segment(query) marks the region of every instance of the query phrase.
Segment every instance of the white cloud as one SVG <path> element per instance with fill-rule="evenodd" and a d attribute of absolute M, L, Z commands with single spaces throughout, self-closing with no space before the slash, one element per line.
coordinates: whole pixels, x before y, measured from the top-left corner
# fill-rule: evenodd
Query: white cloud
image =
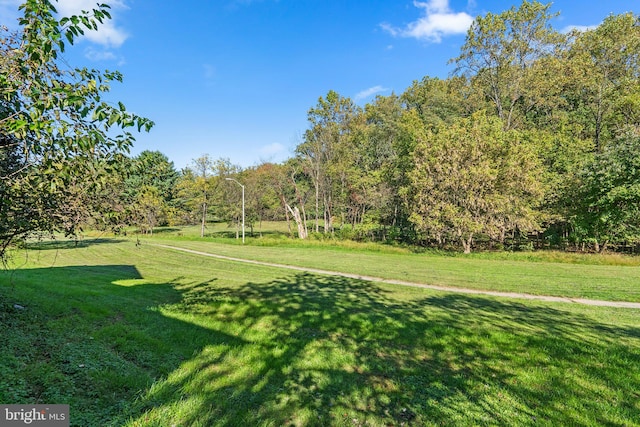
<path fill-rule="evenodd" d="M 122 0 L 109 0 L 110 7 L 109 12 L 114 19 L 104 21 L 99 27 L 97 31 L 93 31 L 85 30 L 85 34 L 82 38 L 104 47 L 105 49 L 101 50 L 94 47 L 88 47 L 85 51 L 85 57 L 93 61 L 117 61 L 119 65 L 124 64 L 124 59 L 116 55 L 112 50 L 121 46 L 127 38 L 128 34 L 116 25 L 116 15 L 118 10 L 127 9 L 127 7 Z M 97 7 L 97 0 L 59 0 L 52 4 L 58 12 L 58 16 L 68 16 L 80 14 L 83 10 L 89 11 Z M 17 19 L 21 14 L 18 10 L 19 5 L 25 0 L 0 0 L 0 24 L 5 25 L 11 28 L 17 28 Z"/>
<path fill-rule="evenodd" d="M 387 24 L 381 24 L 381 27 L 392 35 L 398 37 L 410 37 L 435 43 L 439 43 L 444 36 L 456 34 L 464 34 L 474 21 L 473 17 L 464 12 L 455 12 L 450 9 L 448 0 L 430 0 L 426 2 L 413 1 L 414 6 L 424 10 L 424 16 L 415 21 L 408 24 L 403 28 L 397 28 Z"/>
<path fill-rule="evenodd" d="M 285 151 L 285 147 L 282 144 L 278 143 L 274 143 L 267 145 L 260 148 L 260 154 L 264 156 L 273 156 L 277 154 L 283 153 Z"/>
<path fill-rule="evenodd" d="M 110 50 L 106 50 L 97 49 L 93 47 L 87 47 L 84 52 L 84 56 L 91 61 L 97 62 L 104 61 L 116 62 L 118 66 L 122 66 L 126 63 L 125 58 L 121 56 Z"/>
<path fill-rule="evenodd" d="M 354 100 L 359 101 L 368 98 L 373 95 L 379 93 L 387 91 L 388 89 L 383 87 L 379 85 L 372 87 L 364 90 L 355 95 Z"/>
<path fill-rule="evenodd" d="M 448 0 L 431 0 L 426 2 L 422 2 L 414 1 L 414 6 L 427 9 L 427 13 L 445 13 L 449 11 Z"/>
<path fill-rule="evenodd" d="M 128 8 L 121 0 L 112 0 L 108 2 L 112 9 L 108 9 L 113 19 L 107 20 L 100 24 L 97 31 L 85 31 L 85 38 L 92 42 L 111 48 L 116 48 L 121 46 L 128 37 L 127 31 L 117 26 L 116 19 L 117 10 Z M 61 16 L 68 16 L 80 14 L 83 11 L 90 11 L 96 8 L 96 0 L 59 0 L 54 5 Z"/>
<path fill-rule="evenodd" d="M 85 57 L 93 61 L 112 61 L 118 59 L 114 52 L 108 51 L 103 51 L 92 48 L 87 48 L 85 51 Z"/>
<path fill-rule="evenodd" d="M 561 31 L 561 33 L 566 34 L 567 34 L 574 30 L 581 32 L 584 32 L 596 29 L 598 25 L 587 26 L 577 25 L 571 25 L 564 27 Z"/>

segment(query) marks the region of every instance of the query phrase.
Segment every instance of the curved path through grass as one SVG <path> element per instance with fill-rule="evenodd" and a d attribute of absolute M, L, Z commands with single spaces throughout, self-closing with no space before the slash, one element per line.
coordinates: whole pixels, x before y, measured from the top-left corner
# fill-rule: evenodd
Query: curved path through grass
<path fill-rule="evenodd" d="M 386 279 L 378 277 L 320 269 L 311 268 L 261 261 L 252 260 L 216 254 L 169 245 L 152 243 L 153 246 L 204 256 L 231 261 L 307 272 L 325 275 L 329 275 L 375 282 L 380 282 L 404 286 L 408 286 L 424 288 L 442 291 L 467 294 L 475 294 L 502 297 L 543 301 L 582 304 L 586 305 L 640 309 L 640 303 L 636 302 L 618 301 L 609 301 L 593 299 L 564 297 L 543 295 L 536 295 L 524 293 L 495 291 L 456 287 L 433 285 L 393 279 Z"/>

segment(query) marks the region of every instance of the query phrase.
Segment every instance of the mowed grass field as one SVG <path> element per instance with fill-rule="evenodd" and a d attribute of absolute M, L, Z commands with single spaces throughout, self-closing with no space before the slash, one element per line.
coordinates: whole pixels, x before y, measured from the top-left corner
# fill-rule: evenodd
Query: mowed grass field
<path fill-rule="evenodd" d="M 152 246 L 153 242 L 167 242 L 208 252 L 288 263 L 320 263 L 314 267 L 338 270 L 357 267 L 361 274 L 381 275 L 394 265 L 419 276 L 422 283 L 445 281 L 430 275 L 429 264 L 451 262 L 450 280 L 465 272 L 492 289 L 501 265 L 517 264 L 499 289 L 518 276 L 514 271 L 532 271 L 560 295 L 568 291 L 559 271 L 571 267 L 566 277 L 584 270 L 585 289 L 601 289 L 587 296 L 637 300 L 637 267 L 471 257 L 451 257 L 363 247 L 300 246 L 221 243 L 159 233 L 154 239 L 86 239 L 79 244 L 53 243 L 14 253 L 12 270 L 0 272 L 0 403 L 70 403 L 72 426 L 245 426 L 533 425 L 640 425 L 640 310 L 597 307 L 453 294 L 218 260 Z M 516 291 L 536 293 L 519 285 Z M 627 285 L 616 285 L 619 276 Z"/>
<path fill-rule="evenodd" d="M 199 238 L 199 229 L 190 228 L 161 230 L 152 237 L 147 236 L 142 239 L 149 244 L 157 243 L 233 257 L 383 278 L 442 286 L 576 298 L 640 302 L 640 257 L 615 254 L 601 255 L 545 251 L 537 252 L 514 252 L 476 253 L 468 255 L 438 252 L 415 253 L 406 248 L 335 240 L 313 241 L 302 241 L 278 238 L 247 238 L 247 245 L 241 245 L 239 239 Z M 283 231 L 283 223 L 268 223 L 266 229 Z M 213 236 L 224 233 L 226 226 L 217 224 Z"/>

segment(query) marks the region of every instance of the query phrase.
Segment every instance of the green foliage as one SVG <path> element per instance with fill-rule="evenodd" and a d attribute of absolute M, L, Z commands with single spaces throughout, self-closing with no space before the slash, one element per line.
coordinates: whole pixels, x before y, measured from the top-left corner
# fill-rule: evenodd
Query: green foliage
<path fill-rule="evenodd" d="M 245 185 L 245 209 L 246 221 L 252 232 L 257 225 L 259 229 L 263 221 L 267 221 L 276 220 L 282 217 L 282 209 L 276 189 L 272 184 L 273 178 L 271 174 L 273 165 L 269 164 L 263 164 L 258 166 L 246 169 L 242 173 L 237 175 L 239 181 Z M 237 196 L 233 199 L 228 201 L 234 205 L 239 208 L 241 201 Z M 235 214 L 235 218 L 239 218 L 238 211 L 236 208 Z M 236 188 L 235 194 L 239 196 L 239 188 Z"/>
<path fill-rule="evenodd" d="M 175 169 L 174 164 L 162 152 L 145 150 L 131 160 L 130 169 L 126 180 L 127 192 L 131 195 L 135 196 L 139 189 L 146 186 L 155 187 L 166 203 L 170 203 L 174 199 L 178 173 Z"/>
<path fill-rule="evenodd" d="M 314 222 L 315 232 L 319 232 L 320 219 L 324 220 L 325 232 L 333 232 L 333 217 L 345 212 L 348 203 L 349 193 L 347 187 L 355 185 L 351 182 L 358 179 L 351 174 L 358 170 L 352 168 L 354 156 L 354 138 L 358 137 L 358 123 L 362 120 L 361 111 L 350 98 L 343 97 L 334 91 L 329 91 L 325 98 L 319 98 L 317 105 L 309 110 L 308 115 L 309 128 L 305 133 L 303 142 L 296 148 L 305 172 L 312 180 L 315 192 L 314 199 L 315 203 Z"/>
<path fill-rule="evenodd" d="M 438 244 L 443 247 L 462 246 L 468 252 L 475 237 L 493 247 L 504 247 L 508 235 L 521 249 L 534 247 L 529 235 L 546 229 L 547 240 L 536 240 L 534 245 L 565 244 L 572 229 L 586 236 L 595 230 L 575 223 L 575 189 L 584 185 L 579 172 L 594 150 L 600 150 L 617 135 L 636 134 L 640 127 L 638 59 L 640 48 L 638 17 L 632 14 L 608 17 L 596 30 L 561 35 L 551 27 L 551 5 L 527 0 L 499 14 L 480 15 L 471 27 L 459 56 L 453 59 L 460 75 L 443 80 L 427 77 L 415 82 L 401 96 L 378 97 L 361 110 L 332 90 L 309 111 L 309 128 L 297 150 L 297 162 L 315 192 L 305 192 L 298 201 L 315 200 L 315 232 L 323 221 L 325 232 L 334 230 L 334 221 L 352 226 L 339 234 L 344 237 L 363 238 L 353 230 L 368 228 L 367 220 L 374 217 L 382 233 L 364 233 L 414 243 Z M 491 125 L 469 138 L 470 128 L 459 124 L 478 121 L 484 110 Z"/>
<path fill-rule="evenodd" d="M 101 99 L 111 83 L 121 81 L 122 77 L 118 72 L 100 71 L 84 68 L 69 69 L 57 55 L 86 30 L 96 29 L 99 24 L 109 18 L 108 5 L 101 5 L 78 16 L 56 19 L 54 5 L 48 1 L 29 0 L 19 8 L 23 12 L 18 33 L 1 28 L 0 51 L 0 147 L 3 164 L 0 175 L 3 200 L 0 216 L 0 256 L 11 242 L 35 232 L 50 231 L 62 228 L 68 233 L 73 233 L 84 215 L 76 203 L 66 203 L 82 192 L 90 193 L 100 184 L 99 178 L 109 173 L 118 153 L 126 151 L 134 141 L 133 134 L 125 130 L 130 127 L 149 130 L 154 124 L 149 120 L 127 112 L 123 104 L 112 105 Z"/>
<path fill-rule="evenodd" d="M 640 123 L 638 112 L 637 94 L 640 89 L 640 18 L 631 13 L 614 16 L 609 16 L 594 30 L 574 34 L 575 40 L 566 53 L 567 72 L 575 76 L 568 86 L 566 94 L 575 119 L 583 126 L 585 136 L 593 140 L 597 149 L 602 150 L 609 141 L 623 135 L 631 129 L 638 130 Z"/>
<path fill-rule="evenodd" d="M 450 123 L 459 118 L 468 115 L 479 106 L 472 105 L 473 100 L 465 98 L 464 88 L 468 85 L 468 81 L 463 77 L 453 77 L 447 80 L 443 80 L 436 78 L 424 77 L 421 82 L 415 81 L 401 96 L 407 110 L 416 110 L 425 126 L 431 128 L 446 123 Z"/>
<path fill-rule="evenodd" d="M 525 231 L 537 228 L 535 210 L 542 198 L 542 187 L 539 179 L 541 168 L 536 154 L 529 145 L 522 143 L 521 137 L 516 131 L 503 131 L 501 121 L 479 112 L 466 119 L 461 119 L 449 125 L 437 127 L 433 133 L 417 125 L 416 118 L 406 122 L 407 132 L 412 133 L 416 143 L 414 154 L 414 168 L 410 173 L 410 184 L 406 190 L 411 196 L 408 200 L 407 208 L 411 213 L 411 220 L 419 230 L 442 245 L 447 241 L 460 242 L 466 252 L 470 252 L 474 236 L 482 232 L 502 242 L 506 231 L 516 229 Z"/>
<path fill-rule="evenodd" d="M 556 46 L 563 42 L 563 36 L 551 28 L 550 21 L 553 16 L 549 11 L 551 4 L 543 4 L 537 1 L 524 0 L 518 8 L 514 7 L 499 14 L 488 13 L 484 16 L 477 17 L 468 32 L 465 43 L 462 47 L 460 55 L 452 61 L 456 63 L 457 70 L 468 76 L 473 84 L 494 107 L 497 115 L 503 122 L 505 129 L 519 128 L 522 119 L 522 113 L 535 106 L 538 100 L 537 91 L 544 82 L 534 72 L 534 64 L 554 52 Z"/>
<path fill-rule="evenodd" d="M 166 222 L 165 218 L 167 206 L 158 189 L 154 186 L 144 185 L 139 190 L 133 204 L 131 209 L 133 218 L 135 222 L 143 232 L 153 234 L 153 228 Z"/>
<path fill-rule="evenodd" d="M 173 221 L 179 221 L 180 213 L 185 207 L 176 196 L 177 190 L 178 174 L 173 164 L 165 155 L 158 151 L 151 151 L 145 150 L 135 157 L 124 161 L 125 166 L 122 172 L 123 186 L 123 191 L 120 196 L 123 203 L 127 206 L 126 213 L 128 223 L 137 225 L 144 233 L 151 231 L 158 225 L 166 225 L 169 221 L 169 217 Z"/>
<path fill-rule="evenodd" d="M 605 244 L 611 241 L 625 241 L 636 242 L 640 240 L 640 137 L 628 136 L 610 142 L 601 153 L 596 153 L 592 161 L 585 165 L 581 173 L 581 181 L 575 213 L 576 228 L 580 238 L 594 237 L 596 245 Z"/>
<path fill-rule="evenodd" d="M 183 208 L 182 223 L 194 223 L 200 220 L 201 228 L 201 237 L 204 237 L 207 222 L 210 216 L 220 220 L 230 219 L 236 211 L 241 213 L 241 194 L 238 194 L 238 209 L 230 206 L 230 201 L 238 192 L 233 192 L 225 178 L 233 176 L 240 172 L 240 168 L 228 159 L 220 158 L 215 160 L 207 154 L 193 160 L 191 167 L 184 169 L 177 183 L 177 203 Z"/>

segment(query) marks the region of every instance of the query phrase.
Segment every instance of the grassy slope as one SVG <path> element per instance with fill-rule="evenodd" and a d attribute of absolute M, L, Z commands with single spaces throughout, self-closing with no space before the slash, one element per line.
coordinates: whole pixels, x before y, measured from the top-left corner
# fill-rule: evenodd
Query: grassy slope
<path fill-rule="evenodd" d="M 160 235 L 143 241 L 163 243 L 218 254 L 236 257 L 386 278 L 438 285 L 570 297 L 640 302 L 640 268 L 636 265 L 639 260 L 635 257 L 611 256 L 607 257 L 548 254 L 473 254 L 469 256 L 427 253 L 415 254 L 399 248 L 365 245 L 355 245 L 351 248 L 310 242 L 305 244 L 290 241 L 252 240 L 244 246 L 205 239 Z M 601 265 L 602 262 L 627 265 Z"/>
<path fill-rule="evenodd" d="M 12 274 L 0 272 L 0 403 L 71 403 L 73 425 L 186 426 L 247 425 L 467 425 L 490 424 L 545 425 L 640 425 L 640 314 L 633 310 L 583 307 L 456 295 L 338 278 L 317 276 L 214 260 L 123 241 L 87 241 L 81 247 L 30 251 L 28 262 Z M 15 302 L 27 307 L 23 310 L 12 308 Z"/>

